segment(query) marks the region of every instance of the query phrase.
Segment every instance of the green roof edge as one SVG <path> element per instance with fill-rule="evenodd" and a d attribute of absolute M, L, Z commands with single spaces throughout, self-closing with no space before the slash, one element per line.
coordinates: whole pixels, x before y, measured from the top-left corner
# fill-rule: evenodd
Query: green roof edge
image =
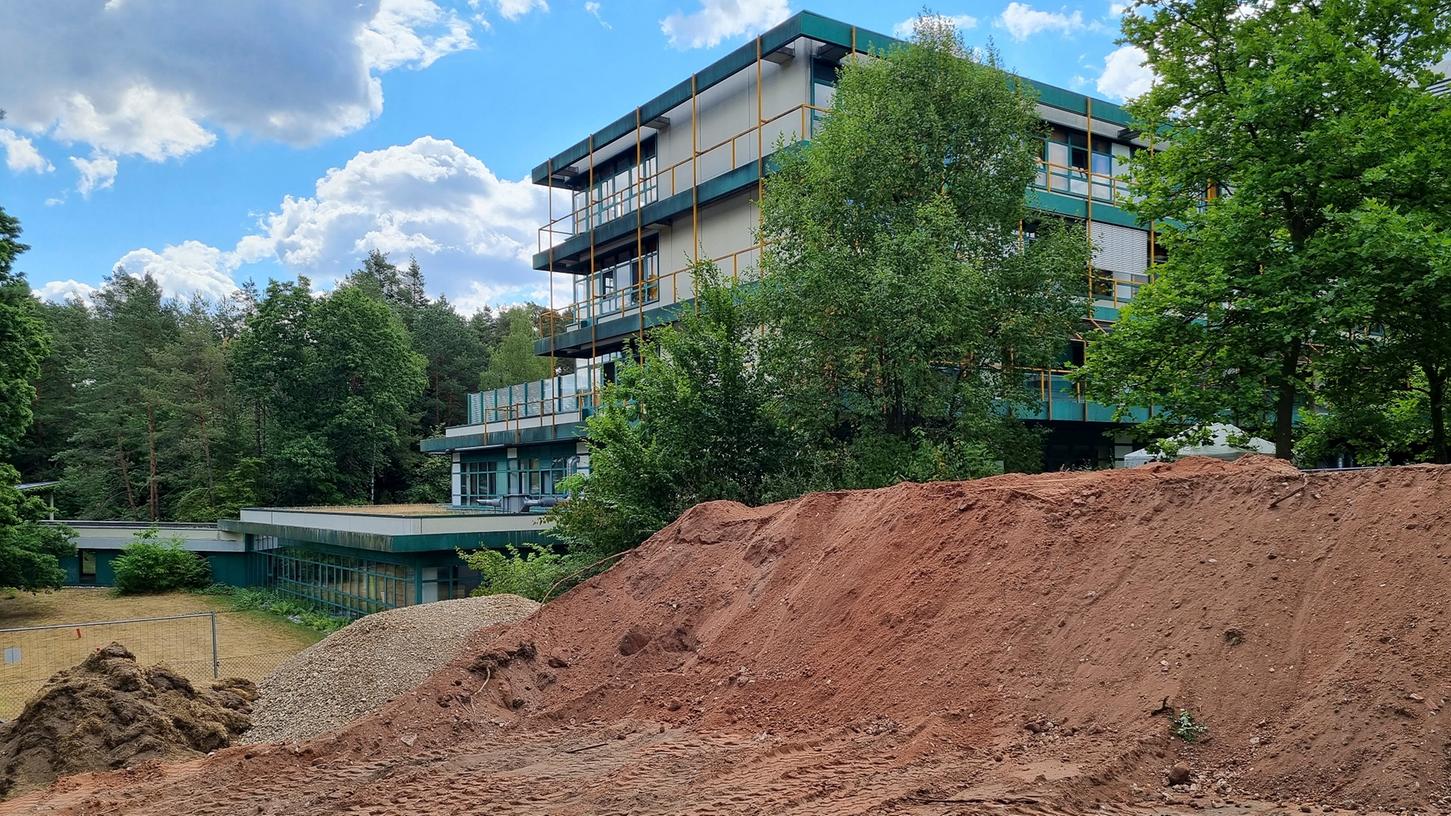
<path fill-rule="evenodd" d="M 763 53 L 767 53 L 804 35 L 848 49 L 853 48 L 852 31 L 856 31 L 855 46 L 859 53 L 884 50 L 904 42 L 899 39 L 809 11 L 801 11 L 761 35 Z M 567 166 L 588 156 L 595 145 L 605 145 L 633 130 L 637 121 L 646 122 L 688 100 L 691 94 L 691 79 L 686 79 L 535 167 L 531 170 L 531 180 L 537 184 L 545 184 L 551 168 Z M 1122 106 L 1106 100 L 1088 96 L 1026 77 L 1019 77 L 1035 89 L 1042 104 L 1085 116 L 1091 107 L 1094 118 L 1128 127 L 1131 119 Z M 693 75 L 698 93 L 716 84 L 755 61 L 754 39 L 730 52 Z"/>

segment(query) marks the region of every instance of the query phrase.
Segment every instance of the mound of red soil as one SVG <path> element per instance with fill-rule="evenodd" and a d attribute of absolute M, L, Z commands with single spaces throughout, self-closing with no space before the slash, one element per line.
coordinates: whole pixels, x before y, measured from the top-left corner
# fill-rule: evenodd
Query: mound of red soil
<path fill-rule="evenodd" d="M 137 766 L 149 762 L 200 754 L 222 748 L 249 726 L 248 704 L 257 695 L 252 682 L 235 678 L 216 682 L 212 690 L 197 691 L 190 682 L 162 665 L 143 668 L 121 644 L 111 643 L 75 666 L 55 674 L 15 719 L 0 728 L 0 796 L 45 784 L 67 774 Z"/>
<path fill-rule="evenodd" d="M 1199 459 L 1126 471 L 1058 474 L 820 494 L 762 508 L 715 502 L 695 508 L 615 566 L 519 623 L 479 634 L 472 653 L 371 717 L 300 749 L 232 749 L 175 778 L 87 799 L 98 811 L 143 813 L 335 812 L 368 806 L 378 814 L 486 807 L 496 813 L 782 813 L 941 812 L 944 799 L 1040 813 L 1077 812 L 1101 803 L 1152 803 L 1172 780 L 1191 795 L 1434 809 L 1447 803 L 1451 745 L 1442 710 L 1451 689 L 1447 642 L 1451 468 L 1419 467 L 1311 475 L 1257 456 L 1231 464 Z M 1193 744 L 1171 736 L 1171 723 L 1184 710 L 1209 731 Z M 98 794 L 85 782 L 82 793 L 37 800 L 35 812 Z"/>
<path fill-rule="evenodd" d="M 506 705 L 525 715 L 584 720 L 653 719 L 711 730 L 799 734 L 868 720 L 913 724 L 938 716 L 960 723 L 953 737 L 980 746 L 1032 722 L 1099 733 L 1127 758 L 1144 742 L 1168 742 L 1170 715 L 1185 710 L 1210 730 L 1201 744 L 1172 743 L 1196 768 L 1213 769 L 1240 788 L 1271 798 L 1297 795 L 1393 805 L 1422 804 L 1447 791 L 1451 736 L 1441 710 L 1450 694 L 1451 469 L 1427 467 L 1306 475 L 1277 460 L 1256 457 L 1233 464 L 1204 459 L 1128 471 L 1019 477 L 820 494 L 756 510 L 728 502 L 699 505 L 614 569 L 509 630 L 470 669 L 507 680 Z M 428 688 L 445 695 L 455 677 L 441 676 Z"/>

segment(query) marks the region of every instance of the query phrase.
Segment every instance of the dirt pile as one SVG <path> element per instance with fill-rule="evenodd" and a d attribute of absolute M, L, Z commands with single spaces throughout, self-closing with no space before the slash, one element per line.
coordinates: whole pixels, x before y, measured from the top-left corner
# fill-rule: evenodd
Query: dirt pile
<path fill-rule="evenodd" d="M 1446 647 L 1451 602 L 1451 468 L 1423 467 L 1307 474 L 1257 456 L 1234 463 L 1196 459 L 1126 471 L 1042 475 L 820 494 L 758 509 L 718 502 L 697 507 L 612 568 L 518 623 L 478 633 L 466 654 L 372 716 L 304 747 L 235 749 L 152 781 L 97 780 L 33 799 L 27 812 L 224 813 L 458 812 L 486 807 L 495 813 L 916 813 L 973 812 L 1083 813 L 1108 803 L 1115 812 L 1284 812 L 1249 800 L 1447 811 L 1451 737 L 1444 723 L 1451 673 Z M 1194 744 L 1170 737 L 1171 721 L 1183 709 L 1209 732 Z"/>
<path fill-rule="evenodd" d="M 1135 755 L 1147 745 L 1185 758 L 1207 783 L 1272 797 L 1297 795 L 1396 805 L 1424 803 L 1447 792 L 1451 735 L 1442 710 L 1451 694 L 1451 660 L 1445 650 L 1451 621 L 1451 468 L 1422 467 L 1308 475 L 1272 458 L 1254 457 L 1233 464 L 1201 459 L 1126 471 L 1045 475 L 819 494 L 759 509 L 718 502 L 696 507 L 613 570 L 505 632 L 469 670 L 466 688 L 487 674 L 500 678 L 504 708 L 557 721 L 641 719 L 735 733 L 799 734 L 866 723 L 906 727 L 930 724 L 958 744 L 984 747 L 1026 727 L 1091 735 L 1123 763 L 1103 774 L 1154 785 L 1161 767 L 1141 768 Z M 1183 709 L 1209 728 L 1209 739 L 1193 745 L 1169 738 L 1169 716 Z M 420 717 L 458 677 L 439 676 L 417 701 Z"/>
<path fill-rule="evenodd" d="M 304 741 L 354 720 L 413 687 L 451 660 L 473 632 L 481 628 L 520 620 L 540 608 L 537 602 L 515 595 L 498 595 L 436 602 L 383 611 L 359 619 L 284 662 L 259 683 L 259 698 L 252 708 L 252 728 L 243 738 L 244 743 Z"/>
<path fill-rule="evenodd" d="M 249 702 L 256 698 L 256 687 L 246 679 L 218 680 L 210 690 L 196 690 L 188 680 L 162 665 L 142 667 L 125 647 L 112 642 L 76 666 L 56 673 L 14 720 L 0 727 L 0 796 L 41 785 L 67 774 L 130 767 L 143 763 L 209 752 L 226 746 L 248 726 Z"/>

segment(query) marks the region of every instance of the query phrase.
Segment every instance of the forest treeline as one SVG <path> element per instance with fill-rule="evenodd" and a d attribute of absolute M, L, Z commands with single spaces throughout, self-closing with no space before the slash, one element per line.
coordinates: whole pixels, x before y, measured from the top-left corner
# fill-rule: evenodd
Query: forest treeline
<path fill-rule="evenodd" d="M 529 304 L 464 316 L 445 297 L 429 298 L 418 262 L 400 268 L 376 250 L 332 292 L 317 292 L 306 278 L 259 287 L 249 283 L 221 301 L 167 299 L 154 279 L 117 270 L 90 300 L 38 305 L 51 344 L 35 383 L 34 420 L 10 457 L 25 481 L 61 481 L 55 497 L 59 515 L 66 518 L 206 521 L 234 515 L 243 506 L 448 501 L 449 459 L 419 453 L 418 440 L 466 420 L 466 394 L 481 387 L 549 377 L 550 361 L 532 354 L 541 308 Z"/>

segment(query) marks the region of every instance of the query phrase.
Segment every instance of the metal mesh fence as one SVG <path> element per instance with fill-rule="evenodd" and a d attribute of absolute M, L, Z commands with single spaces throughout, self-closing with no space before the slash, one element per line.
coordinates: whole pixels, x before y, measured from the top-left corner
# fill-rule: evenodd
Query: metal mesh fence
<path fill-rule="evenodd" d="M 0 629 L 0 720 L 11 720 L 54 673 L 79 663 L 96 650 L 113 642 L 121 643 L 134 654 L 141 665 L 163 663 L 203 689 L 216 677 L 243 677 L 257 682 L 294 652 L 257 650 L 240 638 L 229 639 L 219 634 L 219 620 L 232 613 L 203 612 L 168 616 Z"/>

